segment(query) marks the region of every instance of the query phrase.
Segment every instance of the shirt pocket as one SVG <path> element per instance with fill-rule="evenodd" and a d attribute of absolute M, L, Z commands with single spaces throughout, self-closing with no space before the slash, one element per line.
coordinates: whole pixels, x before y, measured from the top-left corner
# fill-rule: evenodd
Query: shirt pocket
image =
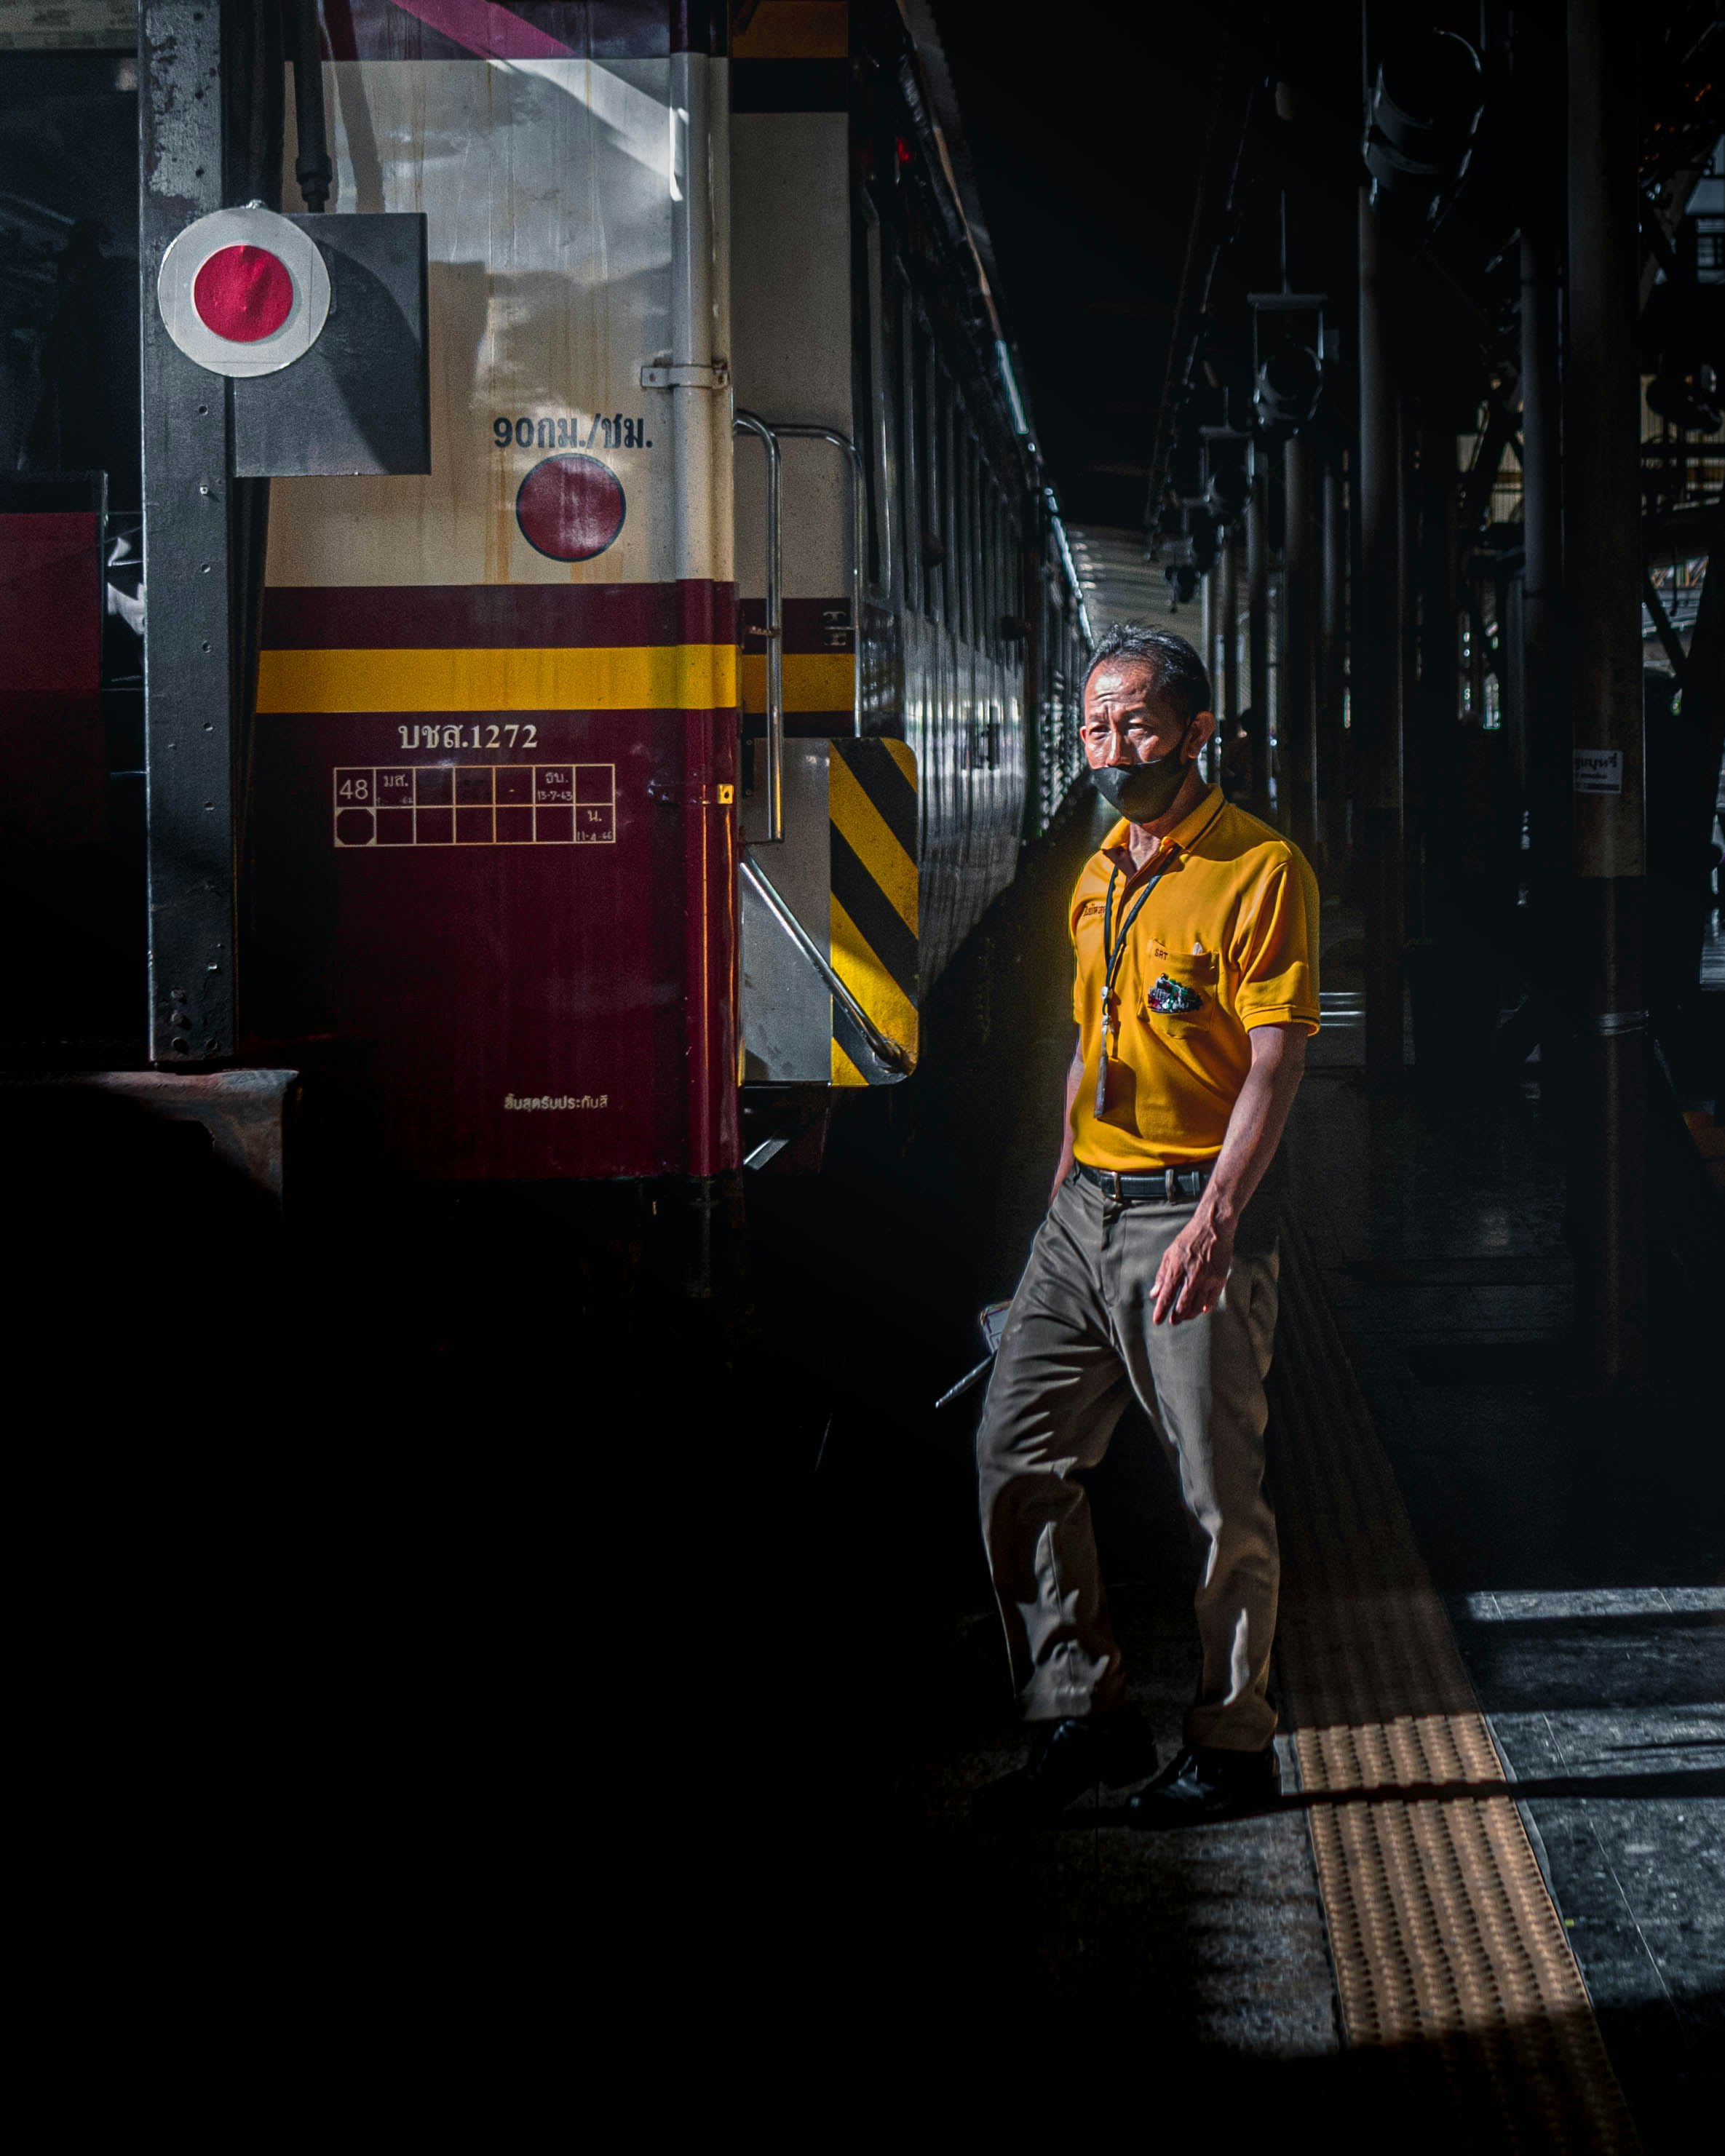
<path fill-rule="evenodd" d="M 1209 1030 L 1213 1023 L 1220 965 L 1214 953 L 1195 953 L 1148 962 L 1146 971 L 1150 975 L 1142 998 L 1141 1014 L 1151 1025 L 1173 1037 Z"/>

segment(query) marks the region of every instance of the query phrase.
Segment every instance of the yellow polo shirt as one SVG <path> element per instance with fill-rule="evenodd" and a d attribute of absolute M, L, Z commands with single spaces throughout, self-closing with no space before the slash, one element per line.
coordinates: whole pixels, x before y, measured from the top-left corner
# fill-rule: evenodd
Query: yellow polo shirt
<path fill-rule="evenodd" d="M 1068 920 L 1077 960 L 1074 1006 L 1085 1070 L 1071 1113 L 1077 1158 L 1089 1166 L 1126 1173 L 1204 1162 L 1217 1155 L 1250 1065 L 1249 1029 L 1265 1024 L 1295 1022 L 1318 1030 L 1319 896 L 1315 876 L 1298 849 L 1213 788 L 1167 838 L 1143 877 L 1130 884 L 1126 823 L 1119 822 L 1078 879 Z M 1102 1039 L 1104 906 L 1116 859 L 1124 869 L 1114 900 L 1115 933 L 1150 875 L 1164 871 L 1129 929 L 1115 982 L 1120 1031 L 1105 1113 L 1099 1119 L 1094 1100 Z"/>

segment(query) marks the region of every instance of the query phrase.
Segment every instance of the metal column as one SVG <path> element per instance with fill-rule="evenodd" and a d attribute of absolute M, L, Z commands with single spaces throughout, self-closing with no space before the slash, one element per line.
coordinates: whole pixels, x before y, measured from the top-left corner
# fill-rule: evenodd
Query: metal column
<path fill-rule="evenodd" d="M 1566 569 L 1573 675 L 1574 860 L 1578 929 L 1589 965 L 1584 1106 L 1572 1137 L 1588 1260 L 1579 1317 L 1596 1383 L 1615 1390 L 1644 1379 L 1647 1366 L 1648 1274 L 1645 1207 L 1646 1024 L 1642 951 L 1645 869 L 1640 619 L 1640 399 L 1635 341 L 1638 263 L 1635 18 L 1609 0 L 1568 0 L 1568 348 L 1564 372 Z"/>
<path fill-rule="evenodd" d="M 1268 817 L 1269 800 L 1269 751 L 1268 472 L 1254 448 L 1253 483 L 1247 511 L 1247 561 L 1249 688 L 1246 720 L 1252 775 L 1247 805 L 1254 814 Z"/>
<path fill-rule="evenodd" d="M 1214 568 L 1201 580 L 1199 590 L 1200 624 L 1197 646 L 1206 675 L 1211 678 L 1213 708 L 1214 699 L 1214 660 L 1215 626 L 1218 613 L 1215 587 L 1216 573 Z M 1214 781 L 1219 748 L 1214 738 L 1201 758 L 1201 769 L 1207 780 Z"/>
<path fill-rule="evenodd" d="M 1559 953 L 1567 963 L 1571 945 L 1560 930 L 1571 870 L 1570 734 L 1562 620 L 1562 500 L 1558 322 L 1559 224 L 1551 205 L 1531 204 L 1523 227 L 1521 259 L 1522 433 L 1524 493 L 1522 686 L 1530 824 L 1530 900 L 1537 930 L 1530 947 L 1541 956 L 1544 987 L 1555 987 Z"/>
<path fill-rule="evenodd" d="M 1359 300 L 1360 447 L 1357 511 L 1360 529 L 1361 587 L 1356 614 L 1352 693 L 1353 729 L 1362 768 L 1361 846 L 1367 865 L 1367 1069 L 1378 1076 L 1401 1070 L 1403 1061 L 1404 855 L 1402 543 L 1398 414 L 1390 369 L 1387 311 L 1379 286 L 1378 222 L 1363 188 L 1359 197 Z"/>
<path fill-rule="evenodd" d="M 1220 559 L 1222 664 L 1219 688 L 1221 712 L 1230 727 L 1238 718 L 1240 708 L 1238 654 L 1239 644 L 1238 603 L 1240 573 L 1239 542 L 1231 534 L 1224 539 Z"/>
<path fill-rule="evenodd" d="M 1316 851 L 1316 464 L 1310 436 L 1302 432 L 1285 445 L 1283 697 L 1280 725 L 1284 821 L 1295 844 L 1310 858 Z"/>
<path fill-rule="evenodd" d="M 1342 476 L 1333 452 L 1326 460 L 1321 496 L 1322 529 L 1319 621 L 1319 673 L 1317 752 L 1317 786 L 1321 851 L 1328 868 L 1335 869 L 1346 855 L 1347 735 L 1343 725 L 1347 656 L 1347 535 Z"/>
<path fill-rule="evenodd" d="M 155 286 L 167 245 L 193 218 L 224 206 L 223 11 L 205 1 L 155 0 L 142 14 L 139 66 L 144 575 L 147 601 L 145 654 L 151 1060 L 172 1066 L 230 1057 L 234 1048 L 234 720 L 239 685 L 230 596 L 232 523 L 228 383 L 182 354 L 163 329 Z"/>

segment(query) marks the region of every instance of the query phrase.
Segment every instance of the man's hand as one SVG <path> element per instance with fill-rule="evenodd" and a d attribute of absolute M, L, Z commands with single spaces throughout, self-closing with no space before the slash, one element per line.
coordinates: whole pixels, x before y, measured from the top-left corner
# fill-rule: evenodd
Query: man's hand
<path fill-rule="evenodd" d="M 1251 1065 L 1207 1188 L 1191 1221 L 1170 1245 L 1158 1270 L 1152 1321 L 1179 1322 L 1208 1312 L 1219 1299 L 1232 1262 L 1236 1223 L 1274 1154 L 1304 1070 L 1307 1035 L 1303 1023 L 1262 1024 L 1249 1032 Z"/>
<path fill-rule="evenodd" d="M 1220 1297 L 1232 1263 L 1234 1236 L 1232 1224 L 1220 1220 L 1212 1210 L 1202 1207 L 1165 1251 L 1154 1285 L 1153 1323 L 1179 1322 L 1208 1313 Z"/>

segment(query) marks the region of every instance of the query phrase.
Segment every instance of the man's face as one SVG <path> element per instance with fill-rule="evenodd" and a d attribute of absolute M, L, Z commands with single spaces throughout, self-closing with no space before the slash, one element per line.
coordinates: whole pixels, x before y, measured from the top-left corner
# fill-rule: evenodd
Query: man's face
<path fill-rule="evenodd" d="M 1082 739 L 1091 768 L 1154 762 L 1178 751 L 1195 758 L 1214 729 L 1213 715 L 1203 711 L 1185 725 L 1158 692 L 1156 669 L 1149 662 L 1132 660 L 1099 667 L 1085 688 Z"/>

